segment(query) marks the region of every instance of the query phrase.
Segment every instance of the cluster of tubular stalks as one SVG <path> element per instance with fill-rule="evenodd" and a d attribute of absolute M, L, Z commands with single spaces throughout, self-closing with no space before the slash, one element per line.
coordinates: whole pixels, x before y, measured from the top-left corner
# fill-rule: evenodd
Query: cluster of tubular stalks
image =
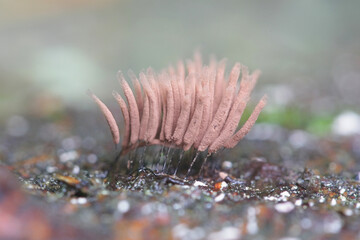
<path fill-rule="evenodd" d="M 119 105 L 123 115 L 124 129 L 121 135 L 122 145 L 121 155 L 125 154 L 129 151 L 138 147 L 150 145 L 160 145 L 172 148 L 180 148 L 186 151 L 192 147 L 198 152 L 207 151 L 210 155 L 222 148 L 233 148 L 251 129 L 266 103 L 267 96 L 263 96 L 243 126 L 237 131 L 239 122 L 249 100 L 252 91 L 260 74 L 259 70 L 249 74 L 248 68 L 238 63 L 234 65 L 229 75 L 225 76 L 225 60 L 218 62 L 211 58 L 209 65 L 203 65 L 200 54 L 195 54 L 194 59 L 187 61 L 185 66 L 183 62 L 178 63 L 176 68 L 170 67 L 157 74 L 150 68 L 136 76 L 132 71 L 128 72 L 134 91 L 129 85 L 120 71 L 118 77 L 125 97 L 114 91 L 113 95 Z M 118 126 L 112 114 L 103 102 L 91 92 L 90 95 L 98 105 L 106 119 L 111 131 L 114 142 L 117 146 L 120 142 L 120 134 Z"/>

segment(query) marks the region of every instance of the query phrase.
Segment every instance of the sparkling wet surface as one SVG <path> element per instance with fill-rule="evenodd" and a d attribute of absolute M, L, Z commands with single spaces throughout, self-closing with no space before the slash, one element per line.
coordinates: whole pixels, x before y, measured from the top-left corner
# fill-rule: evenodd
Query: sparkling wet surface
<path fill-rule="evenodd" d="M 92 120 L 82 125 L 84 115 L 73 114 L 53 122 L 34 120 L 30 118 L 16 119 L 25 128 L 19 133 L 10 129 L 0 143 L 0 154 L 2 163 L 0 182 L 0 208 L 4 214 L 1 221 L 5 227 L 0 229 L 1 236 L 22 239 L 22 234 L 38 239 L 97 239 L 101 238 L 120 239 L 274 239 L 281 238 L 302 239 L 339 238 L 354 239 L 360 237 L 360 179 L 359 153 L 356 147 L 360 136 L 320 138 L 299 130 L 286 130 L 276 125 L 258 124 L 246 140 L 234 149 L 221 151 L 207 160 L 204 173 L 197 175 L 203 158 L 199 158 L 190 176 L 185 180 L 185 174 L 193 157 L 192 153 L 184 154 L 180 151 L 157 148 L 140 149 L 118 160 L 121 164 L 114 164 L 116 153 L 108 138 L 106 129 L 94 129 Z M 137 164 L 142 157 L 148 168 L 139 168 Z M 173 174 L 181 155 L 182 159 L 176 177 Z M 125 170 L 129 158 L 134 166 L 132 170 Z M 18 231 L 11 231 L 5 226 L 16 226 Z M 166 170 L 161 169 L 166 161 Z M 266 138 L 265 130 L 271 138 Z"/>

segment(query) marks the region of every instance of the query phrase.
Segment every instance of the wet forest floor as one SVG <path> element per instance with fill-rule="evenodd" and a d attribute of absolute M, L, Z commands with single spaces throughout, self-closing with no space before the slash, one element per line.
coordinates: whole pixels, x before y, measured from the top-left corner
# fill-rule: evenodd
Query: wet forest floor
<path fill-rule="evenodd" d="M 280 239 L 360 239 L 360 151 L 360 136 L 345 137 L 341 138 L 332 136 L 318 137 L 301 130 L 289 130 L 274 124 L 258 123 L 248 137 L 232 150 L 223 150 L 207 159 L 203 172 L 198 174 L 205 154 L 199 156 L 190 175 L 186 178 L 186 173 L 195 153 L 157 147 L 141 148 L 115 161 L 117 154 L 106 128 L 97 127 L 99 123 L 88 113 L 71 112 L 55 120 L 44 120 L 24 118 L 29 126 L 28 131 L 21 136 L 5 135 L 0 141 L 0 213 L 0 239 L 184 239 Z"/>

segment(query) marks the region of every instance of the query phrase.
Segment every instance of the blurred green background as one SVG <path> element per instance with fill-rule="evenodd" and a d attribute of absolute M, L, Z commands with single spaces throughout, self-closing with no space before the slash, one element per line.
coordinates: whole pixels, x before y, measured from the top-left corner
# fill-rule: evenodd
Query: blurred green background
<path fill-rule="evenodd" d="M 277 122 L 288 127 L 309 129 L 314 128 L 314 132 L 326 132 L 334 116 L 346 110 L 357 111 L 359 107 L 360 75 L 360 1 L 207 1 L 124 1 L 104 0 L 100 1 L 70 0 L 55 1 L 41 0 L 26 1 L 0 0 L 0 122 L 14 115 L 38 113 L 45 115 L 64 106 L 70 106 L 80 109 L 95 108 L 85 93 L 90 88 L 106 102 L 110 101 L 112 89 L 118 89 L 116 74 L 118 70 L 126 71 L 130 68 L 137 72 L 149 66 L 159 70 L 181 59 L 190 58 L 196 48 L 201 51 L 206 61 L 211 53 L 220 58 L 226 57 L 230 66 L 237 60 L 253 69 L 261 69 L 263 74 L 255 91 L 255 99 L 265 92 L 269 93 L 270 103 L 260 121 Z"/>

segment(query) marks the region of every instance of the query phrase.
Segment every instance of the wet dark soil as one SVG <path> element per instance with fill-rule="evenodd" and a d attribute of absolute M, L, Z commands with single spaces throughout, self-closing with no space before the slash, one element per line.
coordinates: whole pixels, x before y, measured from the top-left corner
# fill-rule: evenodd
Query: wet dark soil
<path fill-rule="evenodd" d="M 113 148 L 107 129 L 90 113 L 78 113 L 72 112 L 54 120 L 25 117 L 30 129 L 21 136 L 4 135 L 0 142 L 0 155 L 2 165 L 0 169 L 0 239 L 280 239 L 360 239 L 360 157 L 356 147 L 360 136 L 341 138 L 330 136 L 320 138 L 304 132 L 300 144 L 296 144 L 296 138 L 288 139 L 295 134 L 299 134 L 299 130 L 288 130 L 276 125 L 262 124 L 234 149 L 221 151 L 207 159 L 203 172 L 199 172 L 206 155 L 200 155 L 189 175 L 185 175 L 196 153 L 158 147 L 141 148 L 117 159 L 118 150 Z M 275 133 L 266 138 L 258 130 L 265 127 Z"/>

